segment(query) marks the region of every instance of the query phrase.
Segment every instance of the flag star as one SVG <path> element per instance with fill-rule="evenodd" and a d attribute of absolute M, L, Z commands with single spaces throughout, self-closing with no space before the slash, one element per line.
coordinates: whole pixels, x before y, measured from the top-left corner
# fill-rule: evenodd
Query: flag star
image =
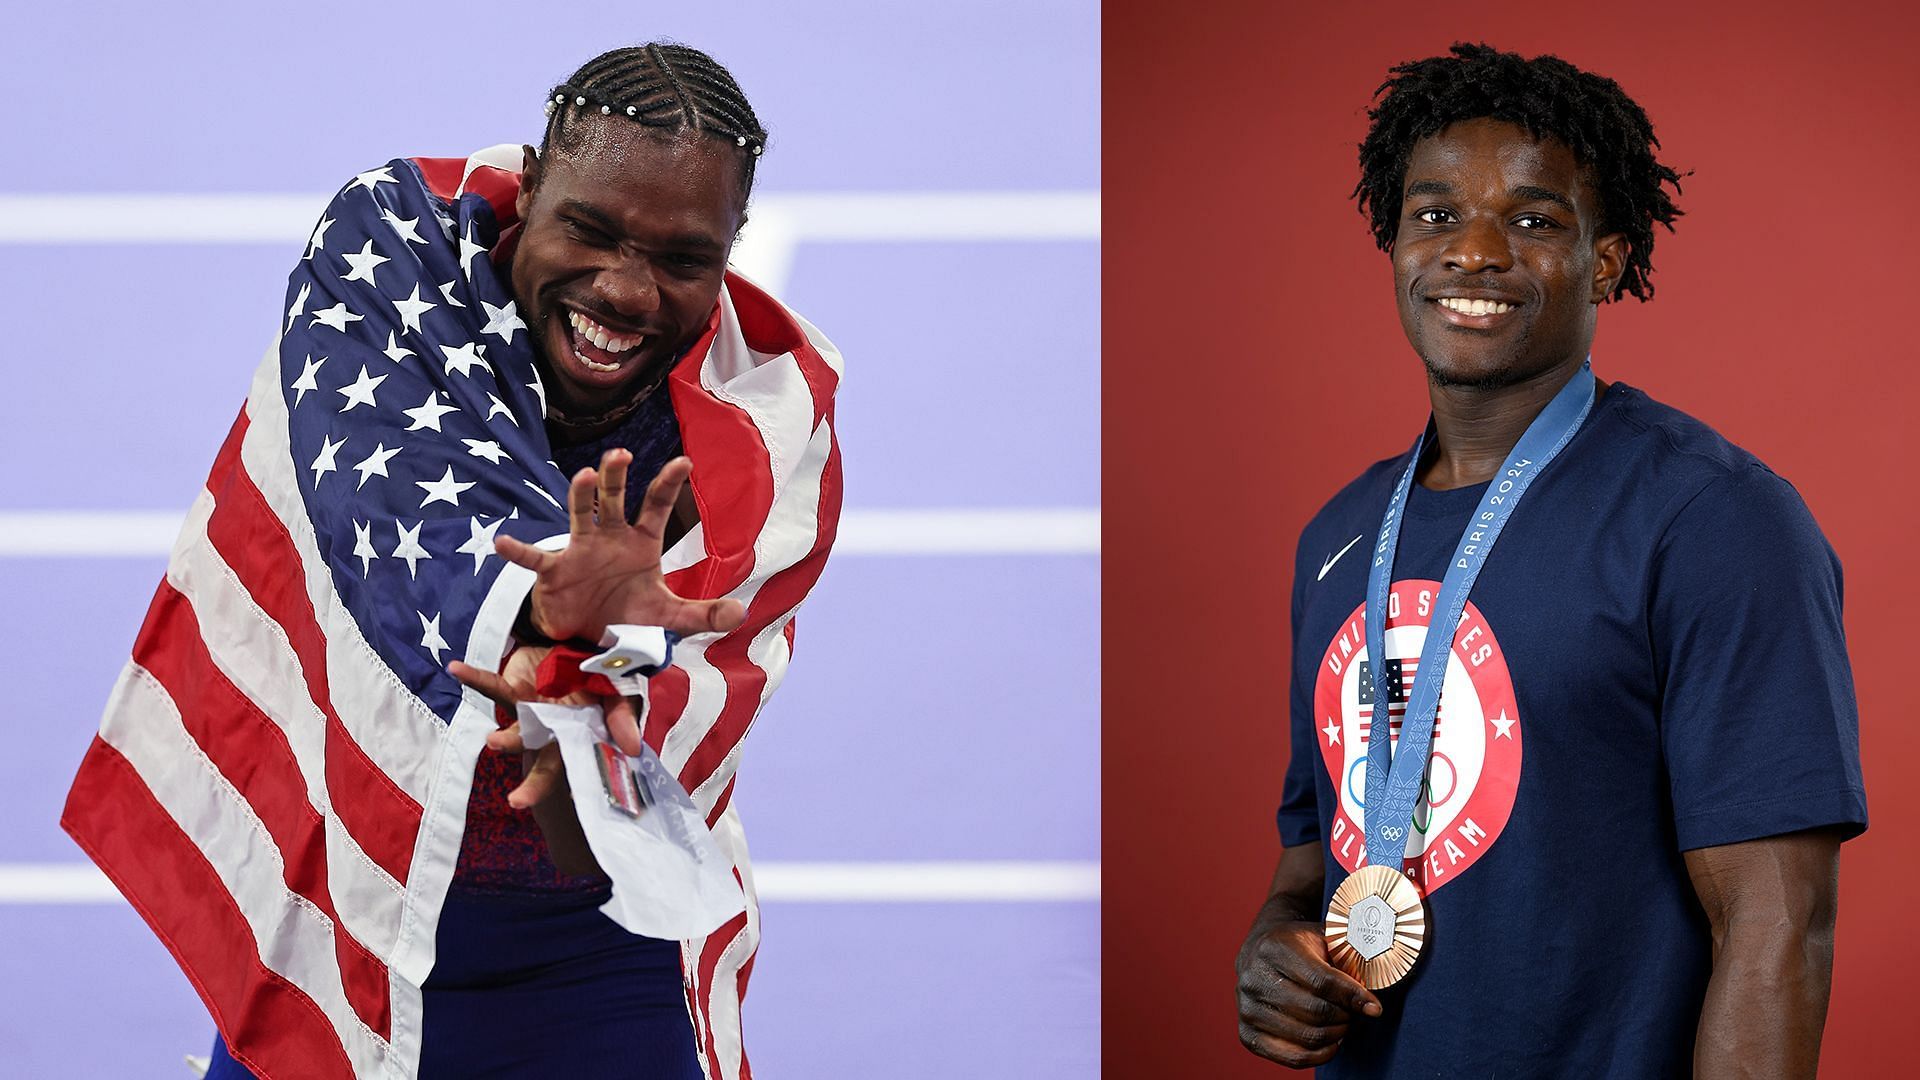
<path fill-rule="evenodd" d="M 347 437 L 336 443 L 323 434 L 323 446 L 310 467 L 314 473 L 314 484 L 316 489 L 321 478 L 325 473 L 338 470 L 335 459 L 338 450 L 342 448 L 347 440 Z"/>
<path fill-rule="evenodd" d="M 349 186 L 362 186 L 372 191 L 378 183 L 397 183 L 391 172 L 391 166 L 382 167 L 357 174 Z"/>
<path fill-rule="evenodd" d="M 321 322 L 344 334 L 348 323 L 361 321 L 363 317 L 348 310 L 344 302 L 340 302 L 327 309 L 313 312 L 311 325 Z"/>
<path fill-rule="evenodd" d="M 346 397 L 346 403 L 338 410 L 343 413 L 363 404 L 371 406 L 376 405 L 374 394 L 377 387 L 387 376 L 370 377 L 368 369 L 364 366 L 353 384 L 339 388 L 337 392 Z"/>
<path fill-rule="evenodd" d="M 454 479 L 451 464 L 440 479 L 431 481 L 418 481 L 414 483 L 426 492 L 420 505 L 422 509 L 433 502 L 445 502 L 455 506 L 459 505 L 459 494 L 475 486 L 478 482 L 459 482 Z"/>
<path fill-rule="evenodd" d="M 531 370 L 535 381 L 525 385 L 537 395 L 540 405 L 542 419 L 546 418 L 548 412 L 546 395 L 543 381 L 536 367 Z"/>
<path fill-rule="evenodd" d="M 323 216 L 322 220 L 318 223 L 310 238 L 308 250 L 303 258 L 310 260 L 315 252 L 324 249 L 323 240 L 326 232 L 334 222 L 334 220 Z"/>
<path fill-rule="evenodd" d="M 355 519 L 354 526 L 356 539 L 352 555 L 360 559 L 362 563 L 363 580 L 369 571 L 371 561 L 379 557 L 373 546 L 371 538 L 371 521 L 364 525 Z"/>
<path fill-rule="evenodd" d="M 371 476 L 376 474 L 384 478 L 390 478 L 387 468 L 387 462 L 400 452 L 403 447 L 387 448 L 380 442 L 373 453 L 352 467 L 361 474 L 355 490 L 362 487 Z"/>
<path fill-rule="evenodd" d="M 492 333 L 503 338 L 508 344 L 512 343 L 515 330 L 527 330 L 526 324 L 516 314 L 516 301 L 511 301 L 503 307 L 497 307 L 483 300 L 480 301 L 488 316 L 488 321 L 481 333 Z"/>
<path fill-rule="evenodd" d="M 400 219 L 397 214 L 383 207 L 379 215 L 394 229 L 397 234 L 410 243 L 426 245 L 427 241 L 420 236 L 416 229 L 419 218 L 409 219 Z"/>
<path fill-rule="evenodd" d="M 373 251 L 373 241 L 368 239 L 359 253 L 344 254 L 344 259 L 353 269 L 341 279 L 346 282 L 364 280 L 376 288 L 375 271 L 379 265 L 391 260 Z"/>
<path fill-rule="evenodd" d="M 458 285 L 458 279 L 442 284 L 438 287 L 445 300 L 450 306 L 458 308 L 465 308 L 466 306 L 455 298 L 452 294 L 453 289 Z"/>
<path fill-rule="evenodd" d="M 413 422 L 404 430 L 410 431 L 429 428 L 437 432 L 441 431 L 440 417 L 446 413 L 459 411 L 457 407 L 438 403 L 441 392 L 431 391 L 424 404 L 415 408 L 402 410 Z"/>
<path fill-rule="evenodd" d="M 457 369 L 461 375 L 469 377 L 474 366 L 478 366 L 491 371 L 491 366 L 484 358 L 484 346 L 473 342 L 456 348 L 443 345 L 439 347 L 446 356 L 445 373 L 451 374 Z"/>
<path fill-rule="evenodd" d="M 420 299 L 420 285 L 416 282 L 409 298 L 394 301 L 394 305 L 402 320 L 403 330 L 418 333 L 421 329 L 419 320 L 422 315 L 438 305 Z"/>
<path fill-rule="evenodd" d="M 291 329 L 294 323 L 303 311 L 305 304 L 311 293 L 311 281 L 302 282 L 301 288 L 292 305 L 288 308 L 286 329 Z"/>
<path fill-rule="evenodd" d="M 1488 721 L 1496 727 L 1496 738 L 1512 738 L 1511 731 L 1514 721 L 1509 718 L 1503 707 L 1498 718 Z"/>
<path fill-rule="evenodd" d="M 1325 734 L 1328 740 L 1329 746 L 1341 744 L 1340 734 L 1341 734 L 1339 726 L 1329 717 L 1326 727 L 1321 729 L 1322 733 Z"/>
<path fill-rule="evenodd" d="M 560 509 L 560 503 L 549 493 L 539 485 L 530 480 L 522 479 L 523 484 L 531 489 L 555 507 Z"/>
<path fill-rule="evenodd" d="M 450 650 L 450 646 L 443 638 L 439 627 L 440 617 L 439 613 L 430 619 L 421 612 L 416 611 L 423 629 L 423 636 L 420 643 L 422 647 L 428 650 L 436 663 L 440 663 L 440 654 Z"/>
<path fill-rule="evenodd" d="M 498 442 L 490 440 L 463 439 L 461 441 L 467 445 L 470 456 L 481 457 L 496 465 L 503 459 L 511 457 L 500 446 Z"/>
<path fill-rule="evenodd" d="M 470 518 L 470 538 L 455 550 L 459 553 L 471 554 L 474 558 L 474 574 L 478 574 L 487 557 L 494 554 L 494 538 L 505 518 L 495 522 L 489 526 L 483 526 L 479 517 Z"/>
<path fill-rule="evenodd" d="M 492 404 L 484 420 L 489 422 L 495 415 L 504 414 L 517 428 L 518 424 L 509 407 L 497 396 L 489 392 L 488 396 Z"/>
<path fill-rule="evenodd" d="M 455 220 L 443 213 L 436 204 L 433 208 L 433 213 L 442 233 L 448 241 L 454 240 Z"/>
<path fill-rule="evenodd" d="M 408 356 L 416 355 L 413 351 L 397 344 L 395 332 L 389 331 L 389 343 L 382 352 L 392 361 L 397 364 Z"/>
<path fill-rule="evenodd" d="M 460 254 L 459 259 L 462 271 L 471 281 L 471 260 L 476 256 L 486 254 L 489 249 L 472 240 L 473 228 L 470 221 L 466 234 L 459 241 Z"/>
<path fill-rule="evenodd" d="M 392 557 L 401 558 L 407 561 L 410 579 L 416 575 L 417 561 L 433 559 L 431 554 L 419 544 L 419 536 L 423 522 L 419 522 L 410 530 L 400 525 L 396 519 L 395 524 L 399 542 L 392 553 Z"/>
<path fill-rule="evenodd" d="M 303 364 L 303 371 L 288 387 L 296 392 L 296 407 L 303 398 L 305 392 L 318 389 L 315 375 L 328 358 L 324 356 L 315 362 L 309 354 Z"/>

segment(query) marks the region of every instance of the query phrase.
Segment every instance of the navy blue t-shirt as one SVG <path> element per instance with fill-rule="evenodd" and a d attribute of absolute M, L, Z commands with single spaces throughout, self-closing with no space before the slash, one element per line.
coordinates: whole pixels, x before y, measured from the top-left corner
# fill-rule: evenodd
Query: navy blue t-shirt
<path fill-rule="evenodd" d="M 1424 956 L 1403 984 L 1383 993 L 1384 1018 L 1357 1021 L 1322 1077 L 1685 1077 L 1710 964 L 1710 934 L 1680 853 L 1831 824 L 1856 835 L 1866 824 L 1854 693 L 1841 622 L 1841 566 L 1796 491 L 1764 465 L 1696 420 L 1615 383 L 1516 509 L 1473 589 L 1448 663 L 1433 751 L 1405 867 L 1425 891 L 1432 926 Z M 1295 556 L 1290 758 L 1278 820 L 1284 844 L 1324 843 L 1328 893 L 1363 861 L 1364 750 L 1377 716 L 1367 665 L 1363 612 L 1372 544 L 1406 456 L 1378 463 L 1334 497 L 1305 528 Z M 1389 721 L 1396 733 L 1441 578 L 1485 486 L 1437 492 L 1414 486 L 1405 512 L 1388 621 Z"/>

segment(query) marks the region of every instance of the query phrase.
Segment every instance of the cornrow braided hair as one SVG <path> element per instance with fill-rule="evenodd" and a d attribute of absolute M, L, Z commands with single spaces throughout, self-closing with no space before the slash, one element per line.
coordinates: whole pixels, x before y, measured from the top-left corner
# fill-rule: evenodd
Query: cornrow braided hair
<path fill-rule="evenodd" d="M 1536 139 L 1553 138 L 1567 146 L 1594 183 L 1601 205 L 1600 233 L 1623 233 L 1631 246 L 1626 268 L 1609 300 L 1630 294 L 1643 301 L 1650 299 L 1655 221 L 1672 231 L 1674 220 L 1682 214 L 1662 185 L 1679 194 L 1681 174 L 1654 158 L 1659 144 L 1647 115 L 1613 80 L 1583 71 L 1550 54 L 1528 59 L 1481 44 L 1454 44 L 1449 55 L 1412 61 L 1393 67 L 1368 111 L 1371 126 L 1359 148 L 1361 178 L 1353 194 L 1381 250 L 1391 251 L 1397 235 L 1407 163 L 1414 144 L 1461 120 L 1489 118 L 1522 126 Z"/>
<path fill-rule="evenodd" d="M 751 191 L 755 165 L 767 142 L 767 135 L 734 77 L 704 51 L 669 42 L 615 49 L 592 59 L 548 93 L 546 110 L 548 118 L 539 151 L 544 158 L 550 145 L 570 149 L 568 120 L 579 115 L 619 115 L 644 126 L 672 132 L 697 130 L 733 143 L 742 153 L 742 194 Z"/>

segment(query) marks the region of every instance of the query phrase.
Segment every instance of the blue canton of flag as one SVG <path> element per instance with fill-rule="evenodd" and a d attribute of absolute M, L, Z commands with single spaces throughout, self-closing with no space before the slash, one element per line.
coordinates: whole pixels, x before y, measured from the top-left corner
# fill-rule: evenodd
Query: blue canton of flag
<path fill-rule="evenodd" d="M 444 721 L 450 721 L 462 694 L 444 664 L 466 655 L 468 628 L 504 562 L 492 548 L 501 530 L 530 542 L 565 533 L 565 479 L 552 461 L 544 428 L 545 400 L 532 343 L 503 273 L 497 273 L 489 255 L 501 236 L 492 207 L 476 193 L 449 203 L 434 197 L 413 162 L 398 158 L 349 182 L 324 212 L 291 279 L 279 355 L 293 462 L 318 545 L 341 600 L 385 665 Z"/>

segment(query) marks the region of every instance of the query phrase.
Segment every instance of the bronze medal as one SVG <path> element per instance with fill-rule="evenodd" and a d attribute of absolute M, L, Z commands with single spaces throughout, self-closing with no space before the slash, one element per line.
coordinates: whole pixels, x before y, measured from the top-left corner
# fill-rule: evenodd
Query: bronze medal
<path fill-rule="evenodd" d="M 1412 969 L 1424 944 L 1428 922 L 1422 899 L 1411 881 L 1396 868 L 1369 864 L 1349 875 L 1336 889 L 1331 899 L 1324 929 L 1329 962 L 1355 979 L 1372 992 L 1395 985 Z"/>

